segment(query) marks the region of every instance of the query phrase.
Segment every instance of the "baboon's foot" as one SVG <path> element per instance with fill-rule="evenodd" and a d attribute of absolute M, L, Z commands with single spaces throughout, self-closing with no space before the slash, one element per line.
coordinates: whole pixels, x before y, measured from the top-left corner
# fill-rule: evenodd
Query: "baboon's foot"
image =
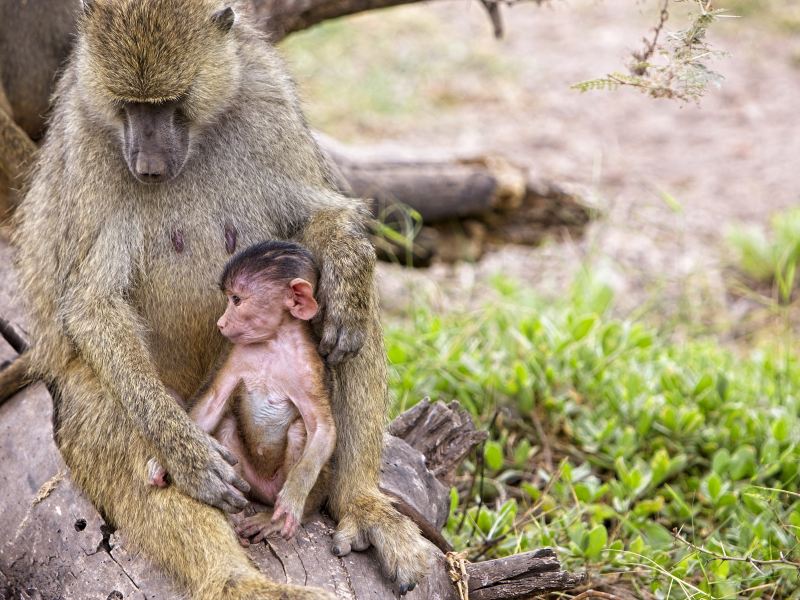
<path fill-rule="evenodd" d="M 419 581 L 429 572 L 432 555 L 432 545 L 423 538 L 415 524 L 395 510 L 384 495 L 376 495 L 367 499 L 351 502 L 348 508 L 341 517 L 333 541 L 332 552 L 338 556 L 344 556 L 352 550 L 360 551 L 366 549 L 371 544 L 375 548 L 385 574 L 391 580 L 397 583 L 400 593 L 404 594 L 414 589 Z"/>
<path fill-rule="evenodd" d="M 271 520 L 273 514 L 272 510 L 271 511 L 258 512 L 251 516 L 241 519 L 235 526 L 236 531 L 243 545 L 249 545 L 249 543 L 259 543 L 263 541 L 271 535 L 278 535 L 283 524 L 282 522 L 273 523 Z"/>

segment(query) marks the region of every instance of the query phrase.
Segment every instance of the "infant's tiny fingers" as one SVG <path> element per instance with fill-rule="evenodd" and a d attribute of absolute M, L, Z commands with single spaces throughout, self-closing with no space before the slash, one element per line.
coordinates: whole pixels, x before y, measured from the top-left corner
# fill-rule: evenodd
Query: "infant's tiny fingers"
<path fill-rule="evenodd" d="M 280 518 L 286 514 L 286 511 L 281 505 L 277 505 L 271 518 L 271 522 L 273 523 L 277 522 Z"/>
<path fill-rule="evenodd" d="M 285 522 L 281 531 L 282 537 L 287 540 L 291 539 L 294 535 L 296 530 L 296 521 L 291 514 L 287 514 Z"/>

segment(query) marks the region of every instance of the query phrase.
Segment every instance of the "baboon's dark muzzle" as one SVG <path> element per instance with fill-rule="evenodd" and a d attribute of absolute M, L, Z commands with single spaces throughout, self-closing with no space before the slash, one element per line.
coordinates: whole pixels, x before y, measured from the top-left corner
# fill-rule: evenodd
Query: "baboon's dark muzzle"
<path fill-rule="evenodd" d="M 188 128 L 180 113 L 178 102 L 151 103 L 132 103 L 125 103 L 123 111 L 124 125 L 124 155 L 129 169 L 136 179 L 144 183 L 157 183 L 170 180 L 179 174 L 185 162 L 188 150 Z"/>

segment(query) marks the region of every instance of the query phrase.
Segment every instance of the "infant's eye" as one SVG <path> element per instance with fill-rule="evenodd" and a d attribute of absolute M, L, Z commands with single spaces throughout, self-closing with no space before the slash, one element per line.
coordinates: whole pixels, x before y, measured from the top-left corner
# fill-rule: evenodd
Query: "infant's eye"
<path fill-rule="evenodd" d="M 234 306 L 239 306 L 241 302 L 241 298 L 238 296 L 234 295 L 231 297 L 232 303 L 233 301 Z"/>

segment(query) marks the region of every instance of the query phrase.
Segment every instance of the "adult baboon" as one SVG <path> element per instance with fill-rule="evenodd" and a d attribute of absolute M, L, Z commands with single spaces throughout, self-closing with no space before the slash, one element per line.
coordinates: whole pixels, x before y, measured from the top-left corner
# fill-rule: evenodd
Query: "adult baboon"
<path fill-rule="evenodd" d="M 191 397 L 223 347 L 214 323 L 225 304 L 214 282 L 231 252 L 266 238 L 297 239 L 312 251 L 320 269 L 318 297 L 323 313 L 315 328 L 332 373 L 332 406 L 338 435 L 328 507 L 339 523 L 333 546 L 338 555 L 373 543 L 385 569 L 403 591 L 411 589 L 428 566 L 428 547 L 414 525 L 396 512 L 376 487 L 386 403 L 385 360 L 373 282 L 375 254 L 364 232 L 361 202 L 340 196 L 300 113 L 292 84 L 275 52 L 242 16 L 212 0 L 84 0 L 75 49 L 58 84 L 52 119 L 28 192 L 17 213 L 16 245 L 22 292 L 31 312 L 32 338 L 31 363 L 54 390 L 54 436 L 75 480 L 110 522 L 125 529 L 128 537 L 200 598 L 320 598 L 320 592 L 270 583 L 250 565 L 224 515 L 207 504 L 235 512 L 242 506 L 241 485 L 227 459 L 231 456 L 190 421 L 164 387 Z M 175 485 L 160 490 L 147 484 L 146 462 L 154 455 L 170 474 Z"/>

